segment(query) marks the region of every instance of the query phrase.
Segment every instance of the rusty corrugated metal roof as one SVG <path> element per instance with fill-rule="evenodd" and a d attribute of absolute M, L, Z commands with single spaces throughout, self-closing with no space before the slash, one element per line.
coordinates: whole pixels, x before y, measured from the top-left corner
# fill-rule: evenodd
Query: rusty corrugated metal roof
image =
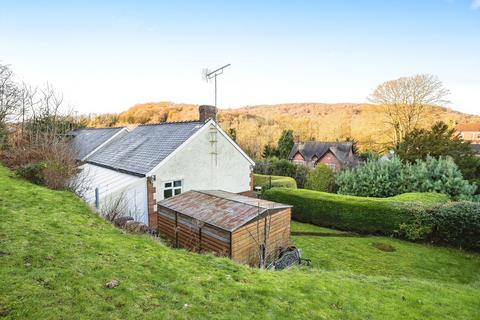
<path fill-rule="evenodd" d="M 291 206 L 260 199 L 252 198 L 228 192 L 215 190 L 217 191 L 189 191 L 173 197 L 160 201 L 159 205 L 204 222 L 227 231 L 233 231 L 259 216 L 263 214 L 270 209 L 279 209 L 290 208 Z"/>

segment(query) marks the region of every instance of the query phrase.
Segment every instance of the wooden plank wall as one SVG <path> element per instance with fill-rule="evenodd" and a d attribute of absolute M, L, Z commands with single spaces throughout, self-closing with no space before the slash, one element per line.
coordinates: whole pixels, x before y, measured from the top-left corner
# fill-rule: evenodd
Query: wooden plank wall
<path fill-rule="evenodd" d="M 161 236 L 165 238 L 174 246 L 197 252 L 210 252 L 222 256 L 230 256 L 230 233 L 226 231 L 204 224 L 199 221 L 187 216 L 175 212 L 166 208 L 159 208 L 158 215 L 158 230 Z"/>
<path fill-rule="evenodd" d="M 267 253 L 274 254 L 279 247 L 283 247 L 289 245 L 290 232 L 291 208 L 288 208 L 272 213 L 270 217 L 262 218 L 259 220 L 251 222 L 235 231 L 232 235 L 232 259 L 237 262 L 244 264 L 248 264 L 252 266 L 259 266 L 259 244 L 264 243 L 265 231 L 267 225 L 268 239 L 266 239 L 267 249 Z"/>

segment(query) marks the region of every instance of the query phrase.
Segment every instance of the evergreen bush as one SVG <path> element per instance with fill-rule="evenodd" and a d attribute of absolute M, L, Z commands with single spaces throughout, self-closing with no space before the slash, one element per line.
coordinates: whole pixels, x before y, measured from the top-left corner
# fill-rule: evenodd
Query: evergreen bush
<path fill-rule="evenodd" d="M 451 158 L 435 158 L 429 157 L 425 160 L 417 160 L 414 164 L 404 163 L 396 156 L 387 161 L 370 161 L 360 167 L 340 172 L 336 177 L 336 184 L 339 186 L 338 193 L 351 195 L 373 197 L 388 197 L 408 192 L 436 192 L 445 194 L 454 200 L 472 200 L 475 193 L 476 187 L 463 178 L 461 172 Z"/>

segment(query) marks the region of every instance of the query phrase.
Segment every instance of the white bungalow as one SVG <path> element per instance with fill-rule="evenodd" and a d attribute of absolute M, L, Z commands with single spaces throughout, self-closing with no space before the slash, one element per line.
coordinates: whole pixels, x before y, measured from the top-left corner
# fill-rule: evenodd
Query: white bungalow
<path fill-rule="evenodd" d="M 124 128 L 108 129 L 82 129 L 72 132 L 73 142 L 80 154 L 83 188 L 82 195 L 87 202 L 99 210 L 106 210 L 119 199 L 122 199 L 124 211 L 139 221 L 157 227 L 156 202 L 189 190 L 222 190 L 235 193 L 249 192 L 252 186 L 251 175 L 254 162 L 220 127 L 216 122 L 216 108 L 211 106 L 199 106 L 200 117 L 199 121 L 174 122 L 157 124 L 141 125 L 132 130 Z"/>

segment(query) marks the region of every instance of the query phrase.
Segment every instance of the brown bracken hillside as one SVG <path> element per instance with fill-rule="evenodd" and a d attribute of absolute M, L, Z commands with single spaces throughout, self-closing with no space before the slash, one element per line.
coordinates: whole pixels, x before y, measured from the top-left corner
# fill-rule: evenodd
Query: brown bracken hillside
<path fill-rule="evenodd" d="M 390 129 L 386 126 L 382 107 L 370 104 L 356 104 L 352 103 L 336 104 L 310 103 L 297 103 L 293 104 L 263 105 L 244 107 L 236 109 L 219 109 L 218 119 L 222 127 L 228 132 L 233 128 L 236 132 L 237 142 L 251 155 L 256 158 L 260 158 L 264 145 L 269 144 L 275 145 L 283 129 L 292 129 L 301 140 L 307 140 L 340 141 L 350 137 L 358 141 L 361 150 L 371 150 L 382 151 L 389 147 L 390 140 Z M 138 104 L 119 114 L 111 114 L 98 116 L 89 120 L 87 125 L 96 127 L 105 126 L 115 126 L 132 124 L 155 123 L 167 121 L 178 121 L 198 119 L 197 105 L 189 104 L 177 104 L 168 102 Z M 470 123 L 480 120 L 479 116 L 468 115 L 445 108 L 439 107 L 429 107 L 420 125 L 422 127 L 428 127 L 436 121 L 443 121 L 453 126 L 456 123 Z"/>

